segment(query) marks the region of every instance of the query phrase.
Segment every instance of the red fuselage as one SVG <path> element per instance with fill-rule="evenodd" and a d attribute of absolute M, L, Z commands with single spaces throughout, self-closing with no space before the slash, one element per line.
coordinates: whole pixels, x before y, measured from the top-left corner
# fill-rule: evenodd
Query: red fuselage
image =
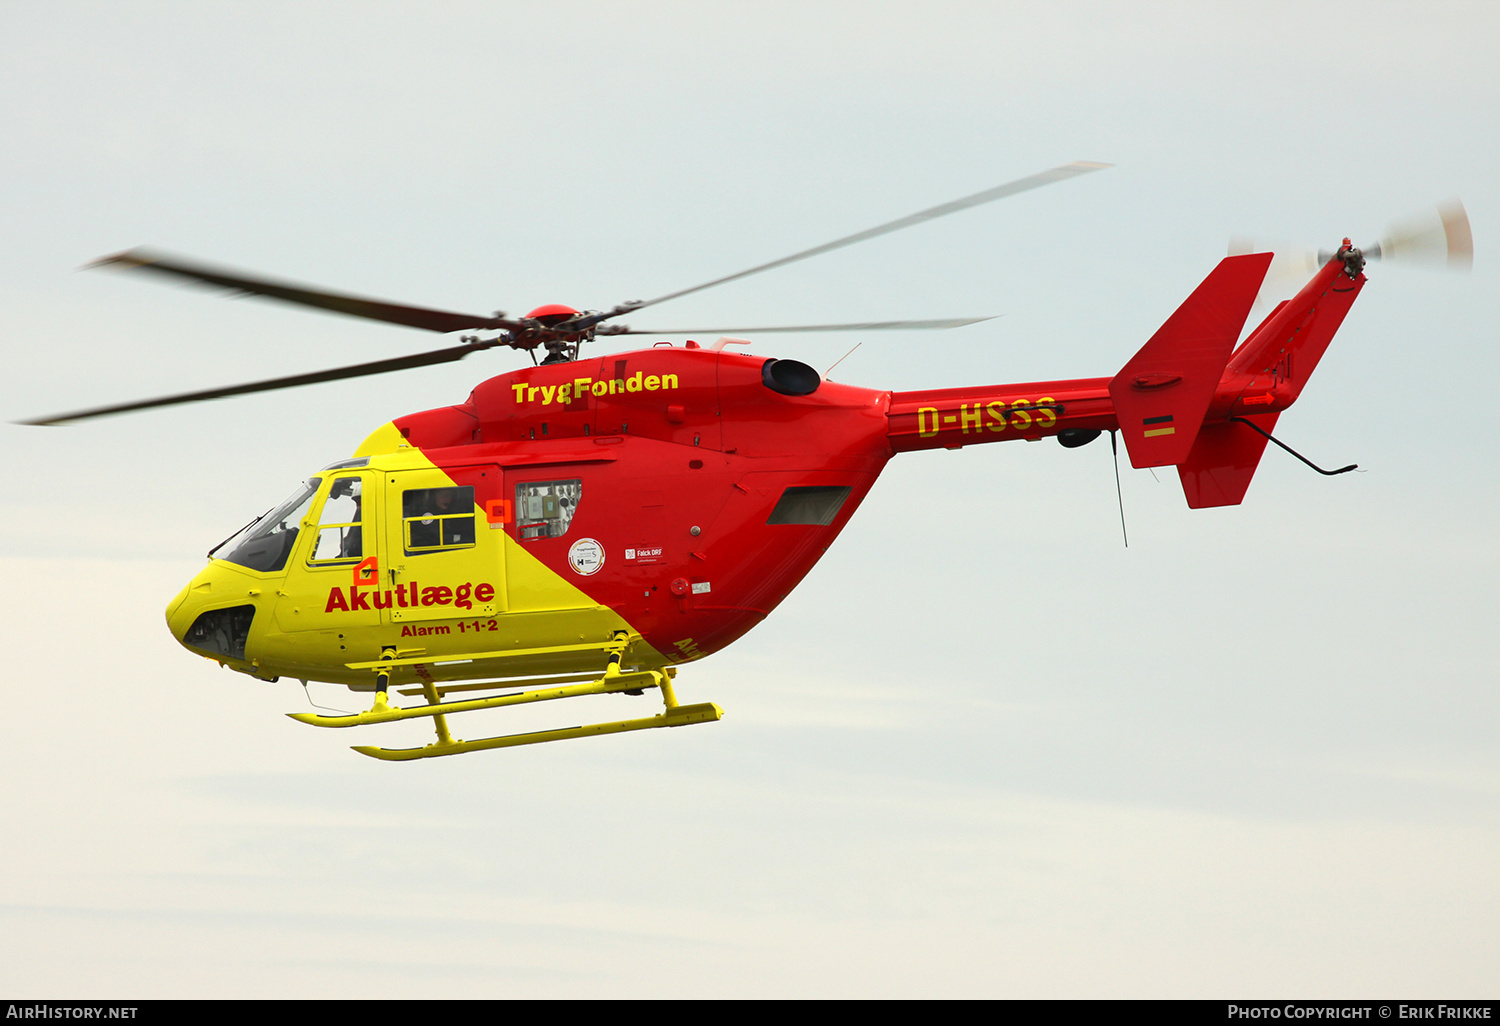
<path fill-rule="evenodd" d="M 822 380 L 809 395 L 788 395 L 768 384 L 767 358 L 711 349 L 663 347 L 526 369 L 483 381 L 464 404 L 414 414 L 394 422 L 400 433 L 460 485 L 473 485 L 478 506 L 519 501 L 527 482 L 581 481 L 581 499 L 564 536 L 529 537 L 519 505 L 505 529 L 542 563 L 632 624 L 652 646 L 674 661 L 692 660 L 727 646 L 761 620 L 796 586 L 829 547 L 895 452 L 1051 435 L 1065 429 L 1115 427 L 1106 378 L 896 394 Z M 607 556 L 600 571 L 583 576 L 570 563 L 570 547 L 579 538 L 597 539 Z M 787 499 L 790 488 L 794 499 L 811 495 L 812 508 Z"/>

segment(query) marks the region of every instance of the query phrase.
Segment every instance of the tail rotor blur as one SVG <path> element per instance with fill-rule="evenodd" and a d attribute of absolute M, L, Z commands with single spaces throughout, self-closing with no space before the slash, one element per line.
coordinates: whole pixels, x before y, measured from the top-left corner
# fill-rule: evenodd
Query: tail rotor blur
<path fill-rule="evenodd" d="M 1473 268 L 1473 241 L 1470 223 L 1463 205 L 1456 197 L 1423 214 L 1391 226 L 1379 242 L 1364 251 L 1368 259 L 1428 268 L 1467 272 Z"/>
<path fill-rule="evenodd" d="M 1393 224 L 1378 242 L 1363 249 L 1366 260 L 1426 269 L 1468 272 L 1473 266 L 1473 239 L 1469 220 L 1461 202 L 1456 197 L 1437 205 L 1432 209 Z M 1257 310 L 1291 296 L 1320 267 L 1335 256 L 1333 250 L 1314 250 L 1297 245 L 1235 236 L 1230 239 L 1228 254 L 1232 256 L 1258 252 L 1273 252 L 1273 258 L 1255 305 Z"/>

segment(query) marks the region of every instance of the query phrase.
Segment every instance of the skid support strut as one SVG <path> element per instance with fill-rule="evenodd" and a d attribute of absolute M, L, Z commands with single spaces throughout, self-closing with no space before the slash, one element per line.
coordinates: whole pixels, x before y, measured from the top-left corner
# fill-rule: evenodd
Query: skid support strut
<path fill-rule="evenodd" d="M 715 721 L 722 717 L 722 709 L 713 703 L 679 705 L 671 684 L 676 669 L 621 671 L 620 658 L 630 639 L 620 633 L 608 647 L 612 651 L 603 677 L 580 681 L 578 676 L 442 686 L 424 681 L 419 693 L 426 699 L 426 704 L 407 707 L 391 705 L 386 697 L 395 650 L 385 649 L 379 662 L 371 666 L 377 673 L 376 701 L 369 710 L 356 714 L 331 716 L 309 713 L 289 713 L 290 718 L 321 727 L 348 727 L 426 717 L 432 717 L 438 740 L 422 748 L 390 749 L 372 746 L 352 746 L 354 751 L 382 760 L 403 761 L 460 754 L 467 752 L 662 727 L 672 727 Z M 446 717 L 460 713 L 591 695 L 619 693 L 641 694 L 646 688 L 656 688 L 663 698 L 664 711 L 654 716 L 463 741 L 451 737 Z M 451 692 L 522 687 L 530 690 L 445 702 L 443 696 Z"/>

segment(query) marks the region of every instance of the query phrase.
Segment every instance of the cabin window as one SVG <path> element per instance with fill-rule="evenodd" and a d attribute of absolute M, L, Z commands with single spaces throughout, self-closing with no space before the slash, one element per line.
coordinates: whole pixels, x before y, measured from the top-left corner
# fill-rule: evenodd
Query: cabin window
<path fill-rule="evenodd" d="M 307 514 L 322 479 L 314 477 L 309 479 L 282 504 L 267 512 L 210 552 L 211 557 L 222 549 L 227 553 L 219 558 L 260 572 L 275 572 L 283 570 L 296 540 L 302 519 Z"/>
<path fill-rule="evenodd" d="M 334 480 L 320 513 L 317 540 L 310 562 L 329 562 L 363 558 L 363 521 L 362 480 L 358 477 L 341 477 Z"/>
<path fill-rule="evenodd" d="M 824 526 L 831 524 L 850 493 L 851 488 L 846 486 L 803 486 L 787 488 L 767 520 L 768 524 L 790 524 Z"/>
<path fill-rule="evenodd" d="M 403 494 L 403 530 L 406 553 L 414 554 L 468 547 L 475 545 L 475 511 L 474 490 L 471 486 L 406 490 Z"/>
<path fill-rule="evenodd" d="M 565 535 L 581 500 L 581 479 L 517 484 L 516 491 L 516 513 L 518 536 L 523 540 L 560 537 Z"/>

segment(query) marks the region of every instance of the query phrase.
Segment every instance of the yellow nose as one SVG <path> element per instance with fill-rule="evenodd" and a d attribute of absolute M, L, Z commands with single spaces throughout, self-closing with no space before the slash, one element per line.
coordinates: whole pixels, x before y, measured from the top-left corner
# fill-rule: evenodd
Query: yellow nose
<path fill-rule="evenodd" d="M 230 564 L 215 560 L 199 572 L 168 605 L 165 615 L 169 629 L 180 643 L 197 653 L 232 662 L 246 660 L 245 649 L 251 623 L 259 605 L 263 582 L 245 574 Z"/>

